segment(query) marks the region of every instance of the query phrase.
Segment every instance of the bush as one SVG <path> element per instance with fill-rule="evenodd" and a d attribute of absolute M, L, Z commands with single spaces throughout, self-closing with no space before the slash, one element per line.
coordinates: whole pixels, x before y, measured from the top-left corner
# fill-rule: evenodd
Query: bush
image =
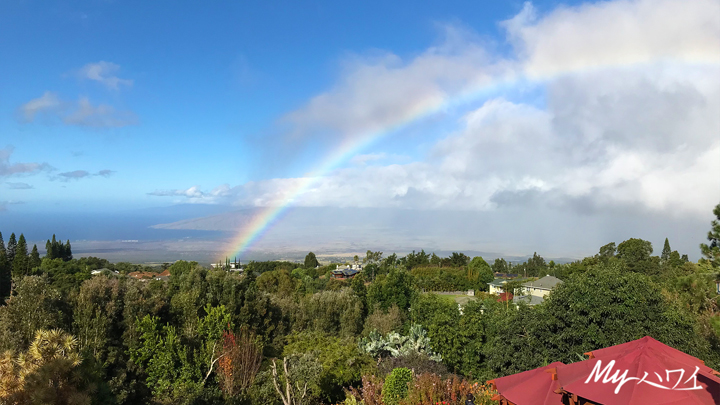
<path fill-rule="evenodd" d="M 407 397 L 409 385 L 413 378 L 411 370 L 406 368 L 395 368 L 386 378 L 383 387 L 382 397 L 386 405 L 395 405 L 400 402 L 398 401 Z"/>

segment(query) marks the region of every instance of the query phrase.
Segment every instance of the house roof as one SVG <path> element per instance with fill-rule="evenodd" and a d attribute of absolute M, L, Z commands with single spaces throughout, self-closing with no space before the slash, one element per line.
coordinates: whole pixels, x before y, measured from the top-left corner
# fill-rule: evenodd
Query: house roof
<path fill-rule="evenodd" d="M 336 275 L 340 275 L 341 274 L 345 276 L 351 276 L 356 274 L 359 273 L 359 270 L 355 269 L 337 269 L 332 271 L 332 273 Z"/>
<path fill-rule="evenodd" d="M 523 296 L 517 296 L 513 297 L 513 303 L 517 304 L 522 303 L 532 306 L 540 304 L 544 302 L 544 298 L 536 296 L 530 295 L 527 295 Z"/>
<path fill-rule="evenodd" d="M 563 282 L 563 281 L 555 277 L 547 275 L 547 276 L 535 281 L 524 283 L 522 287 L 530 287 L 551 290 L 559 284 Z"/>
<path fill-rule="evenodd" d="M 487 284 L 497 287 L 501 287 L 509 280 L 496 278 L 496 279 L 489 283 Z"/>

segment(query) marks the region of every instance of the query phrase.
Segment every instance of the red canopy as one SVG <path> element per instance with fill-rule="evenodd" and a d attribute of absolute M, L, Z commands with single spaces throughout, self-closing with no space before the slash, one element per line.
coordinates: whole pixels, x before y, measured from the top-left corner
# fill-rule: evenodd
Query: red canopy
<path fill-rule="evenodd" d="M 547 371 L 563 365 L 561 362 L 554 362 L 547 366 L 500 378 L 488 381 L 498 390 L 499 394 L 492 399 L 503 401 L 504 400 L 516 405 L 562 405 L 562 394 L 556 393 L 559 388 L 558 384 Z"/>
<path fill-rule="evenodd" d="M 606 404 L 705 404 L 711 405 L 720 403 L 720 378 L 714 375 L 714 370 L 708 367 L 700 360 L 663 344 L 649 337 L 627 343 L 591 352 L 591 359 L 567 365 L 560 365 L 556 369 L 558 383 L 564 392 L 595 402 Z"/>

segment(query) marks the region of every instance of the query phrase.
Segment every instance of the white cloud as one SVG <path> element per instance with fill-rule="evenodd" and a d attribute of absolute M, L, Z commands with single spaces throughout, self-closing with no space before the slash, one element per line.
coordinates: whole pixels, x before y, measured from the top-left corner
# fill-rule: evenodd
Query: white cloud
<path fill-rule="evenodd" d="M 714 0 L 639 0 L 635 1 L 618 0 L 587 3 L 574 7 L 562 6 L 545 16 L 539 17 L 529 2 L 525 4 L 523 11 L 503 24 L 514 44 L 527 73 L 532 76 L 544 76 L 582 69 L 653 62 L 659 59 L 680 59 L 689 61 L 717 63 L 720 59 L 720 3 Z"/>
<path fill-rule="evenodd" d="M 396 126 L 433 107 L 458 98 L 484 83 L 503 83 L 509 76 L 530 81 L 544 90 L 547 106 L 495 98 L 469 109 L 462 122 L 463 128 L 435 144 L 428 156 L 413 163 L 362 166 L 382 154 L 361 155 L 352 159 L 357 166 L 339 170 L 317 179 L 299 197 L 291 194 L 304 179 L 272 179 L 248 183 L 230 190 L 237 204 L 254 206 L 282 204 L 292 200 L 295 205 L 491 210 L 504 205 L 541 204 L 585 213 L 631 207 L 682 215 L 704 216 L 720 199 L 716 177 L 720 167 L 720 78 L 717 74 L 720 61 L 720 3 L 713 1 L 625 1 L 621 0 L 561 8 L 539 17 L 529 4 L 518 16 L 503 23 L 516 53 L 503 59 L 488 52 L 472 37 L 452 33 L 443 43 L 405 61 L 392 54 L 351 61 L 337 85 L 285 117 L 299 134 L 328 132 L 345 139 Z"/>
<path fill-rule="evenodd" d="M 40 97 L 32 100 L 20 107 L 19 111 L 23 122 L 28 123 L 33 122 L 38 116 L 43 114 L 52 119 L 60 119 L 64 124 L 97 128 L 116 128 L 138 124 L 137 115 L 130 111 L 119 111 L 111 106 L 104 104 L 93 105 L 87 97 L 80 97 L 76 103 L 59 99 L 55 93 L 46 92 Z"/>
<path fill-rule="evenodd" d="M 88 98 L 82 96 L 78 101 L 76 110 L 69 114 L 63 117 L 63 122 L 69 125 L 74 125 L 98 128 L 105 128 L 122 127 L 137 124 L 138 120 L 134 113 L 127 111 L 117 111 L 112 107 L 104 104 L 92 105 Z"/>
<path fill-rule="evenodd" d="M 118 90 L 122 86 L 132 86 L 134 80 L 118 78 L 115 74 L 120 69 L 119 65 L 110 62 L 102 61 L 98 61 L 100 62 L 87 64 L 79 70 L 79 74 L 82 79 L 84 79 L 96 81 L 113 90 Z"/>
<path fill-rule="evenodd" d="M 28 122 L 32 122 L 38 114 L 50 111 L 56 111 L 60 108 L 62 104 L 55 93 L 46 91 L 42 96 L 31 100 L 20 107 L 20 111 L 23 121 Z"/>
<path fill-rule="evenodd" d="M 27 183 L 19 182 L 6 182 L 7 185 L 9 189 L 18 190 L 22 190 L 31 189 L 35 188 L 33 186 Z"/>
<path fill-rule="evenodd" d="M 0 149 L 0 177 L 26 174 L 27 175 L 37 173 L 44 170 L 49 170 L 50 166 L 46 163 L 10 163 L 10 157 L 14 151 L 13 147 L 9 146 L 3 149 Z"/>
<path fill-rule="evenodd" d="M 168 197 L 180 197 L 185 199 L 189 202 L 198 203 L 216 203 L 221 201 L 226 197 L 230 195 L 230 187 L 226 183 L 215 188 L 209 192 L 203 192 L 199 186 L 193 186 L 187 189 L 159 190 L 154 191 L 146 194 L 153 196 Z"/>

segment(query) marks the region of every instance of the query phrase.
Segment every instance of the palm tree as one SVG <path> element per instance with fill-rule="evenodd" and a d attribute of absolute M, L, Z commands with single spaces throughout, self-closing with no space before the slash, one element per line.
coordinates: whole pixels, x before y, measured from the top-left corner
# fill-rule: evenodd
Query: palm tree
<path fill-rule="evenodd" d="M 26 352 L 16 355 L 11 351 L 5 352 L 0 358 L 0 402 L 4 404 L 32 404 L 36 403 L 51 404 L 89 404 L 91 400 L 89 387 L 84 387 L 83 379 L 78 367 L 83 362 L 78 350 L 78 342 L 74 337 L 57 328 L 53 330 L 38 330 L 32 343 Z"/>

